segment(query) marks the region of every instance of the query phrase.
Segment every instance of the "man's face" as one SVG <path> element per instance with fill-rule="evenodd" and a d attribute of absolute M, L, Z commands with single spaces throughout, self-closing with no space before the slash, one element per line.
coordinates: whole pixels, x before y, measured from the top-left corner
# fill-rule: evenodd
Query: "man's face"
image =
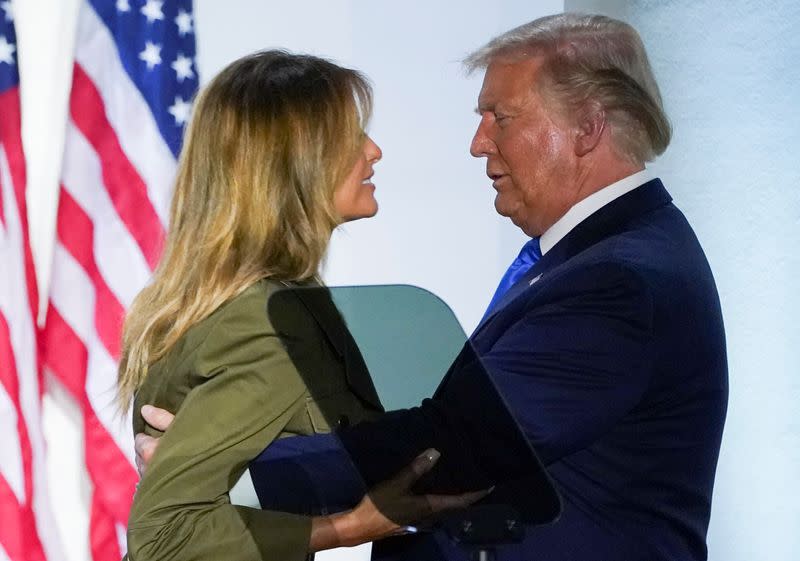
<path fill-rule="evenodd" d="M 496 191 L 495 206 L 498 213 L 509 218 L 529 236 L 539 236 L 569 209 L 574 201 L 576 180 L 574 173 L 576 161 L 573 144 L 574 133 L 550 102 L 543 99 L 536 86 L 542 62 L 540 57 L 518 60 L 496 60 L 488 66 L 479 97 L 478 110 L 481 119 L 469 150 L 474 157 L 487 157 L 487 174 L 492 180 Z"/>

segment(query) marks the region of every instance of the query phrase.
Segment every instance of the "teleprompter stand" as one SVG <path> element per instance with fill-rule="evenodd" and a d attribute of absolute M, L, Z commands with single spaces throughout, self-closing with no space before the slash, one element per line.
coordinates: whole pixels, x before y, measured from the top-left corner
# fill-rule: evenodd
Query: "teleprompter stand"
<path fill-rule="evenodd" d="M 449 537 L 462 547 L 470 551 L 472 561 L 495 561 L 497 548 L 507 545 L 521 542 L 525 534 L 525 526 L 518 512 L 513 507 L 506 505 L 489 504 L 469 508 L 449 518 L 444 522 L 443 526 Z"/>

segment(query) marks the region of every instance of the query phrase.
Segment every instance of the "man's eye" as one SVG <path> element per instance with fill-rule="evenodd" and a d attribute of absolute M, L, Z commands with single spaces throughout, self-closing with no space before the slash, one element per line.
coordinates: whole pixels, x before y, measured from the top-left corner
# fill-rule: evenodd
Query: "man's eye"
<path fill-rule="evenodd" d="M 499 124 L 506 122 L 509 118 L 509 116 L 505 115 L 497 114 L 499 115 L 495 115 L 495 121 Z"/>

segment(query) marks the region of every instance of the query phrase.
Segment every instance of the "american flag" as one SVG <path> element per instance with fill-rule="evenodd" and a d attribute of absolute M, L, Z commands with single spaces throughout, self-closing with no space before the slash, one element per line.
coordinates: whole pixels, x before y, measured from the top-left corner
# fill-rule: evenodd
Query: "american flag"
<path fill-rule="evenodd" d="M 191 0 L 83 0 L 79 17 L 57 220 L 57 234 L 47 315 L 41 338 L 44 365 L 78 403 L 82 412 L 86 467 L 93 485 L 90 509 L 90 544 L 93 561 L 118 561 L 125 550 L 125 527 L 137 477 L 132 462 L 133 452 L 130 421 L 118 417 L 114 403 L 123 314 L 148 280 L 158 260 L 165 235 L 172 184 L 183 131 L 198 84 L 195 63 L 195 44 Z"/>
<path fill-rule="evenodd" d="M 41 428 L 42 379 L 40 370 L 35 318 L 38 305 L 37 289 L 29 241 L 26 208 L 26 170 L 21 138 L 21 123 L 18 68 L 16 54 L 16 38 L 10 1 L 0 1 L 0 560 L 31 561 L 60 559 L 60 552 L 48 500 L 46 482 L 45 446 Z"/>

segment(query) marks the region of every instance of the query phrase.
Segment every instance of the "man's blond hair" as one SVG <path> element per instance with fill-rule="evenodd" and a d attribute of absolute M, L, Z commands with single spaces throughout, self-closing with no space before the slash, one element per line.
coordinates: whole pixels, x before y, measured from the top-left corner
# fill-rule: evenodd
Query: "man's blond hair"
<path fill-rule="evenodd" d="M 543 80 L 534 85 L 563 108 L 567 113 L 581 111 L 589 101 L 598 104 L 606 114 L 614 144 L 621 155 L 636 163 L 648 162 L 665 151 L 671 139 L 671 127 L 663 108 L 662 99 L 643 44 L 637 32 L 627 23 L 604 16 L 564 13 L 540 18 L 511 30 L 497 37 L 467 57 L 464 62 L 469 71 L 485 68 L 493 61 L 500 58 L 545 57 L 541 73 Z"/>

